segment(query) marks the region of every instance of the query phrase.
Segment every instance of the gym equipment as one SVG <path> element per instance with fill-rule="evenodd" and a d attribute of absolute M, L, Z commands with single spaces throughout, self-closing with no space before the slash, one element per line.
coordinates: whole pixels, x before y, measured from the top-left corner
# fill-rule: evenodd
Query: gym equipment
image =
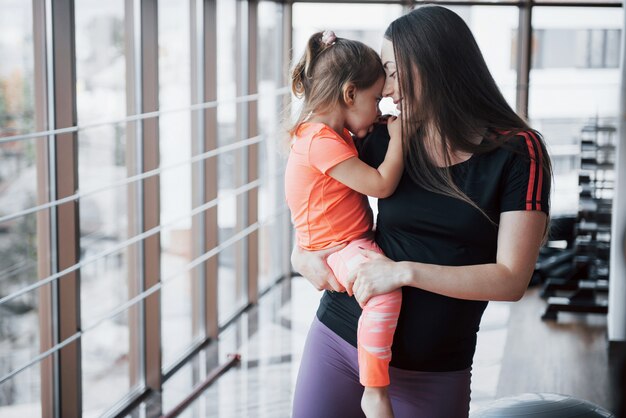
<path fill-rule="evenodd" d="M 609 259 L 611 235 L 611 211 L 614 188 L 614 173 L 616 128 L 612 126 L 600 126 L 597 121 L 584 127 L 581 132 L 581 165 L 579 173 L 579 186 L 580 194 L 578 215 L 574 224 L 574 237 L 569 271 L 565 267 L 549 269 L 548 271 L 563 274 L 560 278 L 557 274 L 545 276 L 541 296 L 547 299 L 547 307 L 541 319 L 548 320 L 557 320 L 559 312 L 592 313 L 606 314 L 608 310 L 608 291 Z"/>
<path fill-rule="evenodd" d="M 556 217 L 551 220 L 548 240 L 547 244 L 541 247 L 532 277 L 529 285 L 531 286 L 546 282 L 547 280 L 554 279 L 560 280 L 570 276 L 574 267 L 572 263 L 575 253 L 573 249 L 574 237 L 575 239 L 574 230 L 576 222 L 576 216 L 562 216 Z M 566 248 L 559 248 L 552 245 L 559 241 L 564 241 Z"/>
<path fill-rule="evenodd" d="M 571 396 L 548 393 L 527 393 L 516 396 L 504 398 L 497 400 L 488 406 L 470 414 L 470 418 L 573 418 L 614 418 L 615 415 L 599 406 L 587 401 L 575 398 Z"/>

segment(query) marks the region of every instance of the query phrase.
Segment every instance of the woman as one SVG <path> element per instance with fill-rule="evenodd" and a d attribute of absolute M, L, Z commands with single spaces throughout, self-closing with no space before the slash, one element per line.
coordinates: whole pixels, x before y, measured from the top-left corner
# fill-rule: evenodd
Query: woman
<path fill-rule="evenodd" d="M 356 344 L 357 321 L 361 306 L 373 297 L 402 287 L 403 300 L 392 349 L 389 392 L 395 417 L 457 418 L 469 415 L 471 366 L 481 317 L 489 300 L 516 301 L 524 295 L 548 224 L 551 167 L 542 139 L 507 104 L 489 72 L 471 32 L 459 15 L 439 6 L 423 6 L 394 21 L 386 31 L 381 56 L 387 76 L 382 92 L 401 108 L 405 172 L 393 196 L 379 201 L 376 241 L 386 256 L 362 251 L 370 259 L 350 275 L 344 289 L 329 272 L 325 259 L 337 248 L 313 253 L 295 248 L 291 258 L 296 270 L 325 292 L 307 338 L 294 397 L 293 417 L 363 417 L 359 404 L 363 388 L 359 385 Z M 386 151 L 385 129 L 377 129 L 361 143 L 360 157 L 375 168 L 382 162 Z"/>

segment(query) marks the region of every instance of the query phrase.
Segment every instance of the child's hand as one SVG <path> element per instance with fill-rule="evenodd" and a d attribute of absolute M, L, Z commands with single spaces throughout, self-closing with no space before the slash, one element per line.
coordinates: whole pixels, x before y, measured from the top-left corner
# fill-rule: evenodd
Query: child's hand
<path fill-rule="evenodd" d="M 386 125 L 388 122 L 393 116 L 389 114 L 379 115 L 378 117 L 375 123 L 375 124 L 379 124 Z"/>
<path fill-rule="evenodd" d="M 393 116 L 388 119 L 387 126 L 388 131 L 391 139 L 396 139 L 400 140 L 402 137 L 402 125 L 401 114 L 397 117 Z"/>

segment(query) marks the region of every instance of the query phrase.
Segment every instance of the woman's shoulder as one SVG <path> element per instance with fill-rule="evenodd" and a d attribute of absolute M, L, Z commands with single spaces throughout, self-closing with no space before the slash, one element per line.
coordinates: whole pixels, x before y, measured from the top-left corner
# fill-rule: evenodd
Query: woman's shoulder
<path fill-rule="evenodd" d="M 496 132 L 490 138 L 495 145 L 495 155 L 505 158 L 514 160 L 519 158 L 542 159 L 546 151 L 540 134 L 536 131 L 532 130 L 516 131 L 515 132 L 501 131 Z"/>

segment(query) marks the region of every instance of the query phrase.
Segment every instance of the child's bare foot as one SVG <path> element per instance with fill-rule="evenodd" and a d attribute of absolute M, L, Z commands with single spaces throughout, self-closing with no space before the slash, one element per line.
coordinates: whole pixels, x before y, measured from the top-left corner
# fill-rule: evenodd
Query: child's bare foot
<path fill-rule="evenodd" d="M 367 418 L 393 418 L 393 413 L 390 400 L 387 391 L 387 387 L 365 387 L 361 402 L 361 406 Z"/>

